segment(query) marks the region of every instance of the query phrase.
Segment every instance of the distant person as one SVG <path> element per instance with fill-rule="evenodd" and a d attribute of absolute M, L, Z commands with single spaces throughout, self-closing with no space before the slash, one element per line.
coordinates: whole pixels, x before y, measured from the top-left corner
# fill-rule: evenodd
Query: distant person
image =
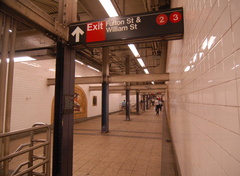
<path fill-rule="evenodd" d="M 122 109 L 125 109 L 126 105 L 126 101 L 124 100 L 122 103 Z"/>
<path fill-rule="evenodd" d="M 153 97 L 151 101 L 152 105 L 153 107 L 155 102 L 154 98 Z"/>
<path fill-rule="evenodd" d="M 159 107 L 160 111 L 162 111 L 163 101 L 161 99 L 159 102 Z"/>
<path fill-rule="evenodd" d="M 155 107 L 156 115 L 159 115 L 160 106 L 160 102 L 157 98 L 155 101 Z"/>

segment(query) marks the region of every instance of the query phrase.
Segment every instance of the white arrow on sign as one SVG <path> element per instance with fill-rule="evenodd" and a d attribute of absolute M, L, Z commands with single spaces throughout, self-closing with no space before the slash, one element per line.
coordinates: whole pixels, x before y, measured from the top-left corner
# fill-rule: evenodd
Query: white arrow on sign
<path fill-rule="evenodd" d="M 75 42 L 79 42 L 80 38 L 81 37 L 79 36 L 84 34 L 84 32 L 81 28 L 77 27 L 71 34 L 73 36 L 77 36 L 75 38 Z"/>

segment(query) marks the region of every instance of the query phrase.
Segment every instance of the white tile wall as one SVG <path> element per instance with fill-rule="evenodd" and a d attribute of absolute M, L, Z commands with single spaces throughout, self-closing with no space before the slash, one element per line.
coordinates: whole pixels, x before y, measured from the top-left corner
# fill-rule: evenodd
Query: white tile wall
<path fill-rule="evenodd" d="M 240 75 L 240 0 L 172 0 L 172 7 L 184 7 L 184 24 L 185 30 L 184 39 L 180 41 L 170 41 L 168 48 L 168 70 L 170 74 L 169 91 L 169 108 L 171 123 L 171 131 L 180 167 L 181 172 L 183 176 L 236 176 L 240 175 Z M 187 73 L 183 70 L 188 66 L 192 67 Z"/>
<path fill-rule="evenodd" d="M 55 60 L 51 60 L 47 61 L 41 61 L 23 62 L 15 63 L 14 71 L 13 92 L 12 116 L 11 125 L 11 130 L 16 130 L 24 128 L 28 128 L 32 126 L 36 122 L 43 122 L 49 124 L 51 116 L 51 105 L 53 97 L 54 88 L 53 86 L 49 87 L 46 85 L 47 77 L 54 77 L 54 72 L 47 70 L 52 68 L 55 64 Z"/>
<path fill-rule="evenodd" d="M 30 128 L 35 122 L 42 122 L 50 124 L 51 120 L 52 103 L 54 95 L 55 86 L 47 86 L 47 78 L 55 78 L 55 59 L 50 59 L 48 60 L 43 60 L 27 62 L 23 63 L 21 62 L 15 63 L 14 73 L 13 90 L 12 118 L 11 123 L 11 130 L 17 130 L 26 128 Z M 88 116 L 95 116 L 101 114 L 101 92 L 89 92 L 89 85 L 80 85 L 85 92 L 87 98 L 88 106 Z M 90 69 L 83 65 L 76 63 L 75 76 L 91 76 L 100 75 L 101 73 L 95 71 Z M 117 101 L 111 103 L 109 109 L 110 113 L 111 112 L 119 110 L 119 103 L 121 103 L 121 94 L 111 94 L 110 97 Z M 98 97 L 98 101 L 97 106 L 92 107 L 92 96 L 94 95 Z"/>

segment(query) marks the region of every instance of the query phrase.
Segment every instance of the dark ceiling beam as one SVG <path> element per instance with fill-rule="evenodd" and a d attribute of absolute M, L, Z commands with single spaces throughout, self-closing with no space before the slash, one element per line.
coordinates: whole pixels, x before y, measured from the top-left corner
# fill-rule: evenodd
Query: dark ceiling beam
<path fill-rule="evenodd" d="M 79 5 L 81 5 L 81 6 L 85 11 L 92 19 L 92 20 L 97 19 L 97 18 L 90 9 L 85 2 L 86 1 L 78 1 Z M 81 21 L 81 16 L 80 19 Z"/>
<path fill-rule="evenodd" d="M 148 94 L 155 93 L 165 93 L 166 90 L 164 89 L 152 89 L 150 90 L 140 90 L 139 93 L 144 93 Z"/>
<path fill-rule="evenodd" d="M 165 89 L 155 89 L 153 90 L 139 90 L 138 92 L 141 94 L 152 94 L 161 93 L 165 93 L 166 92 Z M 117 90 L 119 91 L 111 90 L 110 89 L 110 93 L 121 93 L 123 96 L 126 92 L 126 90 L 121 90 L 123 91 Z M 130 90 L 130 94 L 132 95 L 136 95 L 136 90 Z"/>
<path fill-rule="evenodd" d="M 40 50 L 43 48 L 55 48 L 55 42 L 49 38 L 47 37 L 41 32 L 37 30 L 33 29 L 25 31 L 17 32 L 17 39 L 15 44 L 16 50 Z"/>
<path fill-rule="evenodd" d="M 142 82 L 161 81 L 169 81 L 169 74 L 131 74 L 127 75 L 119 75 L 109 76 L 109 83 L 114 83 L 137 82 Z M 75 80 L 75 84 L 101 84 L 102 82 L 102 76 L 93 76 L 91 77 L 76 77 Z M 50 78 L 48 79 L 47 80 L 47 84 L 48 86 L 53 85 L 55 85 L 55 78 Z"/>
<path fill-rule="evenodd" d="M 163 89 L 167 88 L 167 85 L 163 84 L 159 84 L 161 85 L 130 85 L 129 88 L 131 90 L 149 90 L 154 89 L 156 90 Z M 125 90 L 126 88 L 126 86 L 125 85 L 113 86 L 110 85 L 109 88 L 110 91 L 112 91 Z M 89 86 L 89 91 L 100 91 L 102 90 L 102 86 Z"/>
<path fill-rule="evenodd" d="M 101 63 L 100 63 L 93 59 L 93 57 L 91 57 L 84 53 L 80 51 L 77 51 L 76 54 L 76 59 L 82 62 L 87 65 L 89 65 L 99 70 L 100 71 L 102 70 L 102 66 Z"/>
<path fill-rule="evenodd" d="M 143 82 L 160 81 L 168 81 L 169 79 L 169 74 L 130 74 L 128 75 L 122 75 L 110 76 L 109 78 L 109 82 L 111 83 L 115 83 L 132 82 Z"/>
<path fill-rule="evenodd" d="M 0 9 L 11 16 L 12 16 L 18 20 L 35 27 L 40 30 L 46 32 L 48 32 L 52 34 L 60 37 L 66 40 L 67 42 L 67 29 L 66 27 L 62 25 L 52 17 L 42 10 L 29 0 L 1 0 L 0 5 Z M 34 25 L 31 24 L 34 23 Z"/>
<path fill-rule="evenodd" d="M 29 56 L 35 59 L 40 60 L 55 59 L 56 56 L 54 50 L 51 48 L 41 48 L 43 49 L 29 50 L 20 50 L 15 52 L 15 57 Z"/>

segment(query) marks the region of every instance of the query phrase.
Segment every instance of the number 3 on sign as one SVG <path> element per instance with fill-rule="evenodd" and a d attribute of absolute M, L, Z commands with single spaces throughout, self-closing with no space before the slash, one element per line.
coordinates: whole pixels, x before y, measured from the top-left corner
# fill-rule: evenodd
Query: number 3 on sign
<path fill-rule="evenodd" d="M 163 14 L 159 14 L 161 15 L 158 15 L 156 19 L 156 23 L 160 25 L 165 25 L 167 23 L 168 19 L 167 15 Z"/>
<path fill-rule="evenodd" d="M 181 13 L 177 12 L 172 12 L 174 13 L 171 13 L 170 17 L 170 21 L 173 23 L 178 23 L 182 18 L 182 17 Z"/>

